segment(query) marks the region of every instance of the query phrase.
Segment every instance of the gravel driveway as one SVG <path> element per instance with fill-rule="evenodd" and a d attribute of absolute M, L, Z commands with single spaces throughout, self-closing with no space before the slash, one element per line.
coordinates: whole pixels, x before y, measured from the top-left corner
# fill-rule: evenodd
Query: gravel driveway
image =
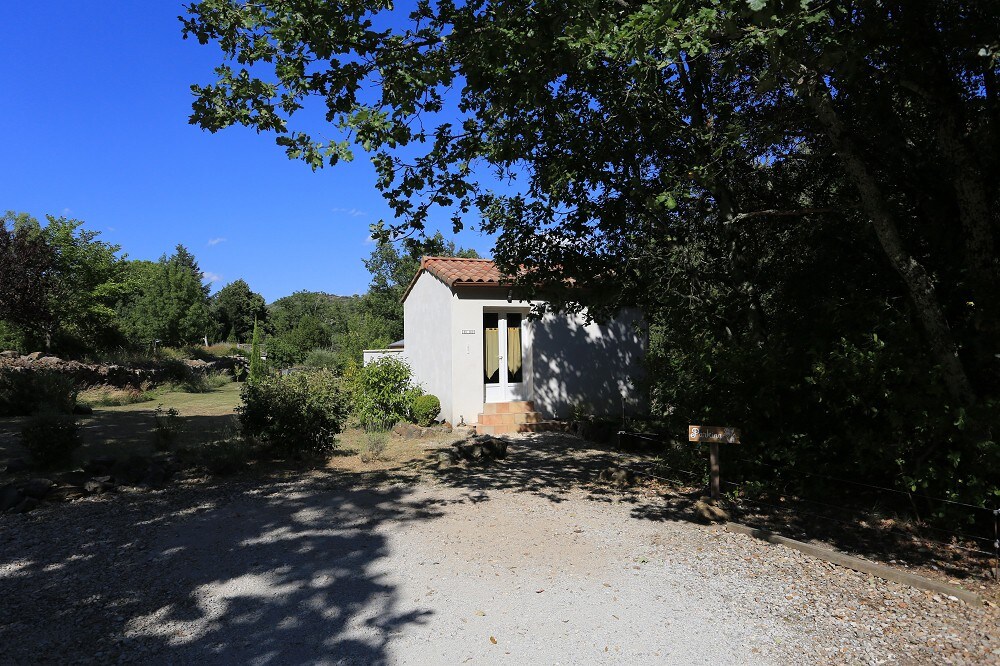
<path fill-rule="evenodd" d="M 997 609 L 978 608 L 832 566 L 787 549 L 683 521 L 651 518 L 641 498 L 595 493 L 576 487 L 549 488 L 457 483 L 459 471 L 446 478 L 361 484 L 356 476 L 316 471 L 296 479 L 238 480 L 73 502 L 24 515 L 0 515 L 0 662 L 312 663 L 575 663 L 738 664 L 791 663 L 1000 663 Z"/>

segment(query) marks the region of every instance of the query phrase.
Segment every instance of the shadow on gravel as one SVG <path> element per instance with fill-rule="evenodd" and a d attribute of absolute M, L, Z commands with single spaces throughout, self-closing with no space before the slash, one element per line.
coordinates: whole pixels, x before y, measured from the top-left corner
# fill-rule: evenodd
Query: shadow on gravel
<path fill-rule="evenodd" d="M 557 503 L 567 501 L 569 493 L 582 490 L 590 500 L 631 504 L 633 518 L 662 521 L 693 521 L 692 504 L 704 493 L 700 491 L 678 491 L 667 496 L 638 492 L 635 488 L 623 490 L 598 478 L 602 471 L 611 467 L 640 468 L 649 463 L 648 459 L 562 433 L 540 433 L 510 440 L 507 458 L 480 464 L 457 465 L 439 468 L 433 455 L 404 467 L 405 471 L 420 472 L 449 487 L 471 490 L 488 499 L 483 493 L 490 490 L 511 490 L 531 493 Z"/>
<path fill-rule="evenodd" d="M 0 579 L 4 600 L 0 614 L 0 662 L 77 661 L 107 663 L 123 653 L 131 661 L 281 664 L 330 662 L 373 664 L 391 660 L 386 648 L 391 634 L 407 625 L 422 622 L 431 611 L 399 598 L 380 562 L 391 553 L 381 525 L 431 520 L 440 515 L 435 501 L 412 500 L 406 487 L 345 489 L 351 484 L 339 475 L 326 474 L 304 482 L 258 481 L 199 487 L 96 503 L 79 502 L 31 515 L 15 527 L 9 517 L 0 518 Z M 49 519 L 70 527 L 58 544 L 44 538 L 53 531 Z"/>
<path fill-rule="evenodd" d="M 583 491 L 589 500 L 631 505 L 631 517 L 642 520 L 705 523 L 695 509 L 696 502 L 709 491 L 705 487 L 672 483 L 645 485 L 641 476 L 635 486 L 623 490 L 599 480 L 601 471 L 610 467 L 644 470 L 652 466 L 653 455 L 626 452 L 561 433 L 541 433 L 510 441 L 507 458 L 490 462 L 438 468 L 434 454 L 410 465 L 408 469 L 422 473 L 449 487 L 464 489 L 480 494 L 475 501 L 488 501 L 487 490 L 508 490 L 531 493 L 557 503 L 568 500 L 570 491 Z M 943 544 L 921 536 L 920 527 L 905 520 L 893 520 L 894 513 L 885 511 L 882 519 L 889 527 L 880 526 L 878 515 L 828 510 L 814 503 L 806 505 L 786 496 L 779 488 L 771 488 L 767 501 L 776 506 L 763 510 L 751 500 L 727 501 L 725 505 L 733 520 L 800 540 L 813 540 L 838 550 L 885 562 L 896 560 L 922 569 L 923 574 L 961 579 L 970 578 L 977 583 L 991 582 L 990 567 L 995 565 L 989 553 L 971 554 L 967 549 L 989 547 L 989 541 Z"/>

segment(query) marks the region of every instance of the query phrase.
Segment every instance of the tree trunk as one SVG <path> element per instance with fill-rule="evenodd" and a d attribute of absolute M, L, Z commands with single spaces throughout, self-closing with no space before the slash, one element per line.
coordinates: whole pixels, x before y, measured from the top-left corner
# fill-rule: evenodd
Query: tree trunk
<path fill-rule="evenodd" d="M 848 176 L 859 192 L 863 208 L 871 221 L 882 248 L 894 269 L 899 273 L 914 305 L 933 358 L 940 367 L 943 381 L 950 395 L 960 406 L 967 407 L 975 403 L 976 396 L 959 355 L 950 327 L 936 294 L 933 282 L 922 265 L 905 250 L 896 221 L 876 180 L 836 111 L 828 89 L 814 73 L 808 92 L 808 98 L 840 159 Z"/>
<path fill-rule="evenodd" d="M 944 157 L 951 165 L 952 183 L 956 194 L 963 231 L 966 262 L 971 275 L 972 292 L 979 298 L 991 296 L 987 291 L 995 282 L 994 263 L 995 251 L 989 197 L 974 155 L 966 144 L 959 117 L 949 108 L 942 113 L 938 131 L 938 144 Z"/>

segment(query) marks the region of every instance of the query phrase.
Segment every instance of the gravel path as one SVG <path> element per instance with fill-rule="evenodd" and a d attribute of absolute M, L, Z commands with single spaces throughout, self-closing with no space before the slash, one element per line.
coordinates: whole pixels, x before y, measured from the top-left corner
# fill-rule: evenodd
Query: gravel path
<path fill-rule="evenodd" d="M 558 493 L 457 487 L 455 481 L 359 486 L 355 476 L 313 472 L 297 480 L 242 480 L 79 501 L 22 515 L 0 515 L 0 663 L 108 662 L 293 664 L 298 663 L 652 663 L 661 664 L 872 663 L 1000 663 L 997 609 L 978 608 L 832 566 L 791 550 L 687 522 L 642 518 L 638 499 L 562 488 Z"/>

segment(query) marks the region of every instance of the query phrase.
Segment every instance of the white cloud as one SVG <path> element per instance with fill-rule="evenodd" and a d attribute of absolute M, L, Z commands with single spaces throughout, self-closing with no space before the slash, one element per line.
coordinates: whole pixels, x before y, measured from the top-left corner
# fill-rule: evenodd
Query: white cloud
<path fill-rule="evenodd" d="M 61 214 L 62 216 L 66 216 L 70 215 L 72 212 L 71 208 L 66 207 L 62 209 Z"/>
<path fill-rule="evenodd" d="M 351 208 L 346 208 L 338 207 L 332 209 L 332 212 L 345 215 L 352 217 L 360 217 L 368 215 L 367 211 L 361 210 L 353 207 Z"/>
<path fill-rule="evenodd" d="M 207 241 L 208 246 L 214 246 L 224 242 L 227 240 L 225 237 L 219 237 L 213 238 Z"/>
<path fill-rule="evenodd" d="M 202 271 L 202 277 L 210 283 L 214 283 L 221 282 L 223 279 L 221 275 L 208 271 Z"/>

